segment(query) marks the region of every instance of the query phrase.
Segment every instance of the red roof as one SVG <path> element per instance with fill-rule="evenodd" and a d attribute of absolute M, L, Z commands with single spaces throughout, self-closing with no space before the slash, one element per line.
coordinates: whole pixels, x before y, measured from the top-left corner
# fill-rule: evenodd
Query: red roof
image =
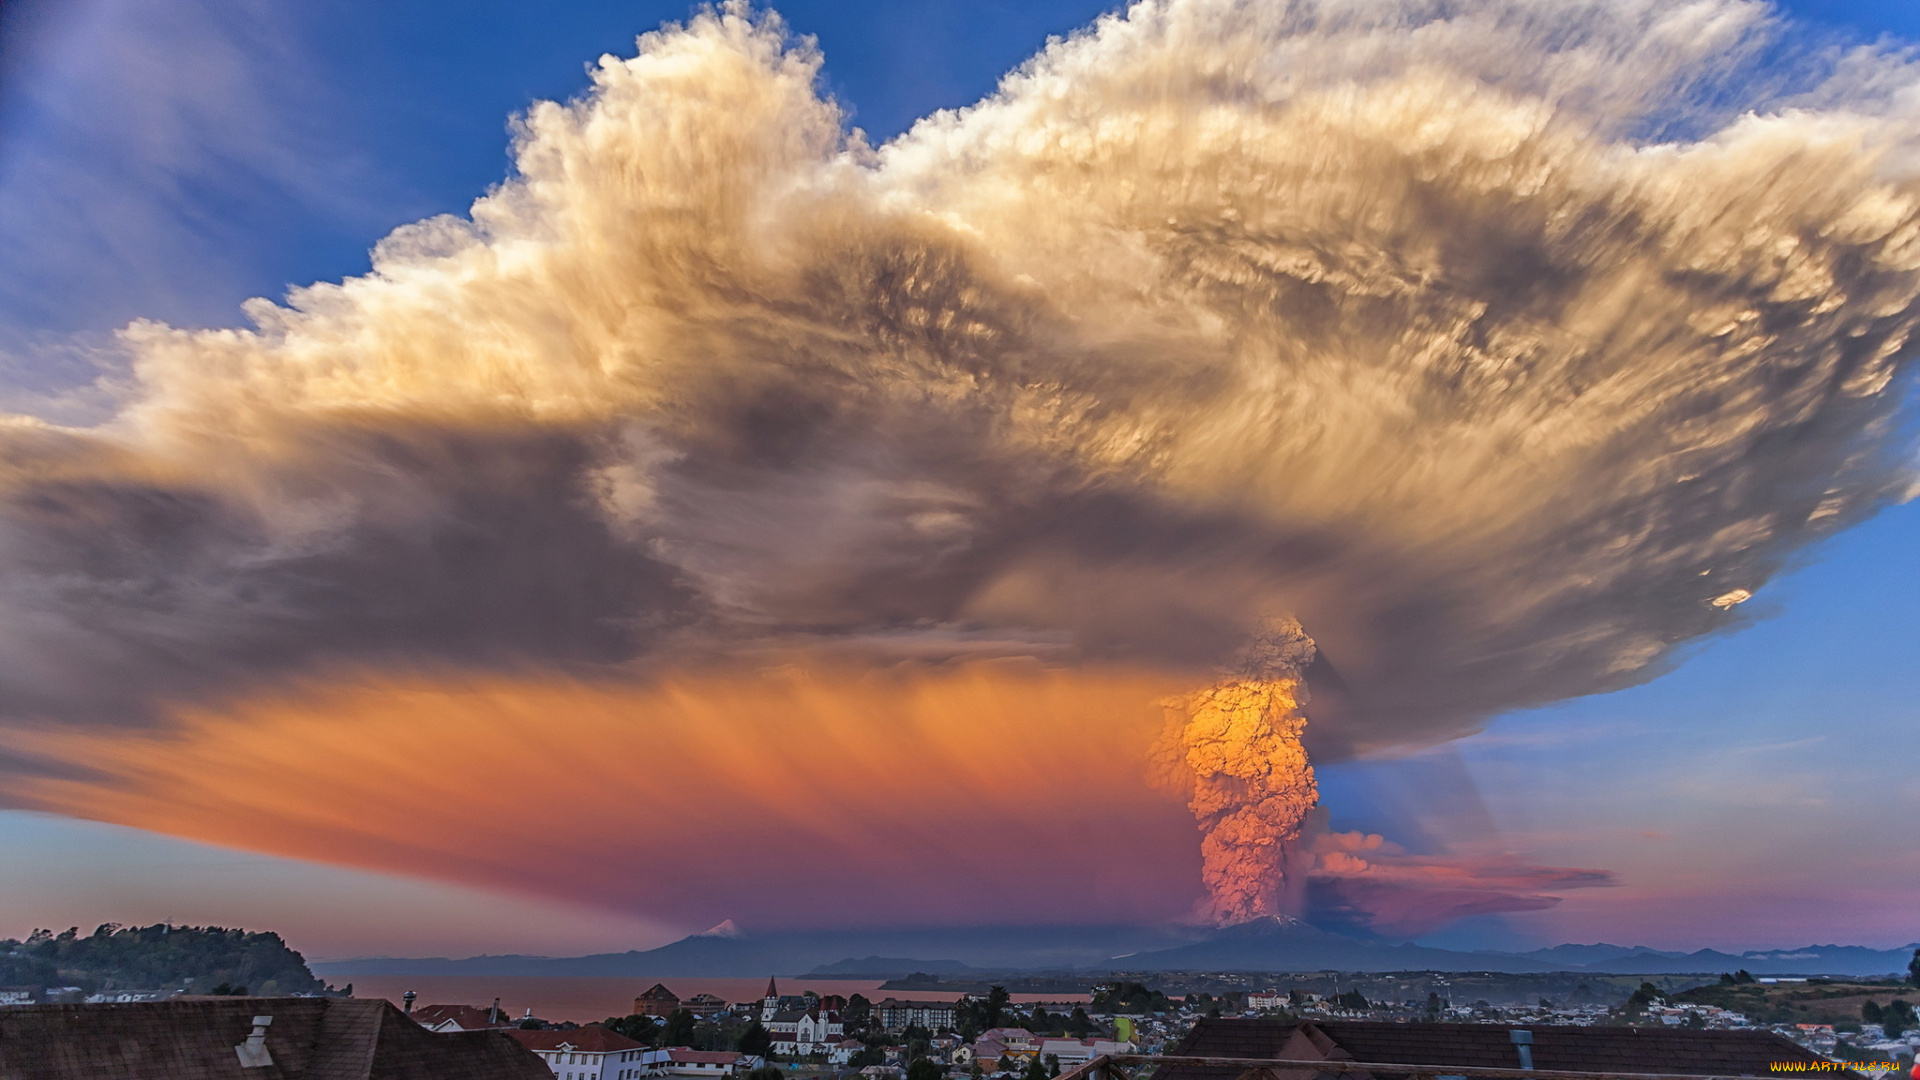
<path fill-rule="evenodd" d="M 682 1048 L 671 1048 L 666 1051 L 670 1060 L 676 1063 L 688 1063 L 731 1064 L 739 1060 L 740 1054 L 728 1051 L 705 1051 Z"/>
<path fill-rule="evenodd" d="M 481 1030 L 490 1027 L 507 1025 L 512 1022 L 503 1011 L 496 1015 L 491 1009 L 461 1004 L 431 1004 L 418 1006 L 408 1016 L 424 1026 L 437 1026 L 451 1019 L 463 1030 Z"/>
<path fill-rule="evenodd" d="M 591 1024 L 572 1030 L 509 1030 L 509 1034 L 529 1049 L 544 1051 L 570 1050 L 596 1053 L 617 1052 L 646 1048 L 645 1044 L 619 1034 L 598 1024 Z"/>

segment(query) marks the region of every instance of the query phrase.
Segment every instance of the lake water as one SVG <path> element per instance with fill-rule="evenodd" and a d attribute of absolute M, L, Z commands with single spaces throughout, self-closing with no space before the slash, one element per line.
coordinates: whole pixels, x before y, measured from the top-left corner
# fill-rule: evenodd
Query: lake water
<path fill-rule="evenodd" d="M 352 984 L 356 998 L 385 998 L 400 1007 L 406 990 L 417 992 L 416 1004 L 466 1004 L 486 1008 L 497 996 L 507 1014 L 518 1018 L 531 1008 L 533 1015 L 551 1021 L 570 1020 L 583 1023 L 631 1013 L 633 998 L 660 982 L 682 999 L 709 992 L 729 1002 L 756 1001 L 764 995 L 765 978 L 595 977 L 450 975 L 446 976 L 330 975 L 327 980 L 336 985 Z M 889 996 L 927 1000 L 956 1000 L 960 993 L 923 991 L 882 992 L 875 980 L 779 980 L 782 994 L 797 994 L 810 990 L 821 995 L 861 993 L 874 1000 Z M 1087 995 L 1056 994 L 1036 995 L 1015 994 L 1014 1001 L 1087 1001 Z"/>

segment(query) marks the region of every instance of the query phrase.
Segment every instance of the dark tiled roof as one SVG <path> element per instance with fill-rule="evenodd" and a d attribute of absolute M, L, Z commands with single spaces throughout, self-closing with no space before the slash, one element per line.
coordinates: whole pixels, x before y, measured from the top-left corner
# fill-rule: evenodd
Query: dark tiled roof
<path fill-rule="evenodd" d="M 1357 1060 L 1514 1068 L 1520 1066 L 1510 1032 L 1517 1029 L 1533 1032 L 1533 1067 L 1550 1070 L 1739 1075 L 1768 1075 L 1770 1062 L 1815 1062 L 1823 1059 L 1786 1039 L 1765 1031 L 1709 1030 L 1657 1028 L 1448 1024 L 1403 1024 L 1357 1021 L 1326 1021 L 1316 1025 Z"/>
<path fill-rule="evenodd" d="M 662 984 L 657 984 L 638 996 L 637 1001 L 679 1001 L 680 999 L 671 991 Z"/>
<path fill-rule="evenodd" d="M 318 998 L 223 998 L 122 1004 L 18 1006 L 0 1009 L 0 1076 L 10 1080 L 468 1080 L 552 1080 L 546 1063 L 499 1032 L 429 1033 L 383 1000 Z M 245 1069 L 234 1049 L 250 1035 L 255 1015 L 274 1017 L 264 1042 L 274 1064 Z"/>
<path fill-rule="evenodd" d="M 1319 1058 L 1464 1067 L 1519 1068 L 1520 1062 L 1509 1032 L 1519 1029 L 1533 1032 L 1533 1067 L 1548 1070 L 1765 1076 L 1771 1062 L 1810 1062 L 1824 1060 L 1784 1038 L 1768 1032 L 1538 1025 L 1504 1025 L 1208 1018 L 1200 1021 L 1170 1054 L 1238 1058 Z M 1238 1080 L 1241 1070 L 1230 1067 L 1179 1066 L 1168 1068 L 1159 1080 Z M 1294 1050 L 1282 1054 L 1291 1039 Z"/>

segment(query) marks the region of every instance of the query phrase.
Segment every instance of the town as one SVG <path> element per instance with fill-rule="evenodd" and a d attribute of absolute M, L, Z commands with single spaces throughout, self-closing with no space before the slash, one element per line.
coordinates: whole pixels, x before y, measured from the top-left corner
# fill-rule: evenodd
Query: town
<path fill-rule="evenodd" d="M 506 1015 L 499 1007 L 405 1003 L 409 1016 L 432 1031 L 502 1030 L 545 1060 L 558 1080 L 634 1080 L 645 1077 L 859 1076 L 871 1080 L 980 1080 L 985 1077 L 1050 1080 L 1100 1057 L 1167 1054 L 1192 1041 L 1200 1021 L 1238 1018 L 1281 1022 L 1486 1025 L 1771 1033 L 1825 1060 L 1911 1069 L 1920 1040 L 1910 989 L 1899 983 L 1806 978 L 1759 978 L 1742 971 L 1708 981 L 1680 976 L 1639 982 L 1623 1000 L 1598 1000 L 1612 986 L 1581 982 L 1563 1000 L 1512 1001 L 1516 977 L 1432 972 L 1345 975 L 1337 972 L 1172 977 L 1167 983 L 1256 982 L 1260 988 L 1172 995 L 1144 980 L 1119 979 L 1094 984 L 1088 1000 L 1015 1002 L 1002 986 L 948 1001 L 783 992 L 774 978 L 758 1001 L 727 1003 L 707 993 L 682 999 L 663 983 L 637 994 L 631 1014 L 585 1025 Z M 1502 996 L 1498 1003 L 1459 990 Z M 1852 1009 L 1856 1016 L 1836 1016 L 1835 1007 Z M 1829 1004 L 1816 1012 L 1805 1000 Z"/>

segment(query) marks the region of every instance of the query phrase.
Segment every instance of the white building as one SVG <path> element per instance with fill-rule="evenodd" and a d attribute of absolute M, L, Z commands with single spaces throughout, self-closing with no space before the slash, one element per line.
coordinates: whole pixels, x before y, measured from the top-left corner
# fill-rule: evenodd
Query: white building
<path fill-rule="evenodd" d="M 935 1032 L 954 1027 L 958 1007 L 953 1002 L 902 1000 L 889 997 L 873 1005 L 872 1014 L 885 1030 L 892 1032 L 902 1031 L 909 1026 L 919 1026 Z"/>
<path fill-rule="evenodd" d="M 557 1080 L 636 1080 L 649 1074 L 645 1056 L 648 1052 L 645 1045 L 594 1023 L 571 1031 L 509 1029 L 508 1034 L 546 1061 Z"/>
<path fill-rule="evenodd" d="M 772 1037 L 772 1048 L 775 1053 L 791 1056 L 810 1056 L 816 1053 L 827 1053 L 844 1038 L 844 1026 L 838 1013 L 815 1006 L 805 1009 L 775 1010 L 762 1021 Z"/>
<path fill-rule="evenodd" d="M 1131 1054 L 1137 1052 L 1134 1043 L 1103 1039 L 1046 1038 L 1039 1041 L 1037 1049 L 1041 1057 L 1054 1056 L 1064 1070 L 1083 1064 L 1100 1055 Z"/>

